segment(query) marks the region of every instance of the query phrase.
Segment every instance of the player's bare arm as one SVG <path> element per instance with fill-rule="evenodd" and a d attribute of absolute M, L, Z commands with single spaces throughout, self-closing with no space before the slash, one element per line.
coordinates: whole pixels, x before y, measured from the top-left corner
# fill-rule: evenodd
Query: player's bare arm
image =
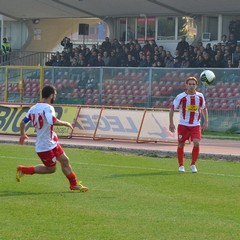
<path fill-rule="evenodd" d="M 29 138 L 28 137 L 25 133 L 25 123 L 23 120 L 20 124 L 20 133 L 19 144 L 23 145 L 25 140 Z"/>
<path fill-rule="evenodd" d="M 203 119 L 204 117 L 204 122 L 202 128 L 204 131 L 207 130 L 208 126 L 208 112 L 207 108 L 204 108 L 202 111 Z"/>
<path fill-rule="evenodd" d="M 170 121 L 169 125 L 169 129 L 171 132 L 175 132 L 175 126 L 173 121 L 174 111 L 173 109 L 170 109 L 169 114 L 169 121 Z"/>
<path fill-rule="evenodd" d="M 66 121 L 62 121 L 58 119 L 54 122 L 54 125 L 65 126 L 70 128 L 73 129 L 73 128 L 72 124 Z"/>

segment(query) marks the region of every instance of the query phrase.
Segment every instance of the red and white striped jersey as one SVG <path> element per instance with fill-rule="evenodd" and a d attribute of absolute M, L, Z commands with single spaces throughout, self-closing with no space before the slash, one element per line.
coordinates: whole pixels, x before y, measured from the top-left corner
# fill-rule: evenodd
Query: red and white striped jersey
<path fill-rule="evenodd" d="M 37 134 L 36 142 L 35 144 L 35 148 L 36 152 L 43 152 L 48 151 L 56 147 L 57 146 L 58 138 L 55 132 L 54 133 L 53 125 L 56 120 L 55 111 L 54 107 L 46 103 L 41 103 L 41 102 L 32 106 L 29 110 L 26 116 L 26 118 L 32 122 L 33 127 L 35 127 Z"/>
<path fill-rule="evenodd" d="M 187 126 L 196 126 L 200 125 L 201 112 L 206 106 L 205 99 L 202 93 L 198 92 L 192 95 L 187 94 L 186 92 L 183 92 L 176 96 L 176 97 L 173 102 L 172 106 L 171 106 L 173 110 L 178 109 L 179 109 L 180 113 L 180 117 L 179 124 Z"/>

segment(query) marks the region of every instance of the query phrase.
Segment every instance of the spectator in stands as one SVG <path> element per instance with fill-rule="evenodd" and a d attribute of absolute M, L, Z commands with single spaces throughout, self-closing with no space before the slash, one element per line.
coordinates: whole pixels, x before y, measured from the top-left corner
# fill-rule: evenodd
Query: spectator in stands
<path fill-rule="evenodd" d="M 141 67 L 147 67 L 147 61 L 144 53 L 141 51 L 139 54 L 139 61 L 138 66 Z"/>
<path fill-rule="evenodd" d="M 71 64 L 70 60 L 63 55 L 65 54 L 62 54 L 61 57 L 61 66 L 70 66 Z"/>
<path fill-rule="evenodd" d="M 223 34 L 221 38 L 221 39 L 220 43 L 225 46 L 227 43 L 227 35 L 225 34 Z"/>
<path fill-rule="evenodd" d="M 159 68 L 162 67 L 160 68 L 165 67 L 163 63 L 164 62 L 158 61 L 154 63 L 153 66 L 153 67 L 157 67 Z"/>
<path fill-rule="evenodd" d="M 156 64 L 159 60 L 158 54 L 157 56 L 156 53 L 153 57 L 153 64 Z"/>
<path fill-rule="evenodd" d="M 171 67 L 173 67 L 173 57 L 170 51 L 166 51 L 166 55 L 164 59 L 164 66 L 168 68 Z"/>
<path fill-rule="evenodd" d="M 182 59 L 181 64 L 181 68 L 189 68 L 190 66 L 190 62 L 189 57 L 186 57 Z"/>
<path fill-rule="evenodd" d="M 219 41 L 219 43 L 217 43 L 215 51 L 219 51 L 218 50 L 222 52 L 222 46 L 224 46 L 226 45 L 222 45 Z"/>
<path fill-rule="evenodd" d="M 205 49 L 206 52 L 209 53 L 210 57 L 212 58 L 214 55 L 213 48 L 212 50 L 211 43 L 207 43 Z"/>
<path fill-rule="evenodd" d="M 176 57 L 172 60 L 174 60 L 173 63 L 173 67 L 176 68 L 181 68 L 181 62 L 180 58 L 176 58 Z"/>
<path fill-rule="evenodd" d="M 73 43 L 72 43 L 70 38 L 66 37 L 65 36 L 61 42 L 61 44 L 64 48 L 64 50 L 69 49 L 71 49 L 71 51 L 73 47 Z"/>
<path fill-rule="evenodd" d="M 130 54 L 134 57 L 136 57 L 137 51 L 136 53 L 135 44 L 131 43 L 133 44 L 128 45 L 127 43 L 126 47 L 128 50 L 128 54 Z"/>
<path fill-rule="evenodd" d="M 223 58 L 225 66 L 228 66 L 228 59 L 231 59 L 232 57 L 232 55 L 230 51 L 230 47 L 227 45 L 226 44 L 224 51 Z"/>
<path fill-rule="evenodd" d="M 201 68 L 205 67 L 204 66 L 204 60 L 202 55 L 200 55 L 202 54 L 198 55 L 196 61 L 195 59 L 194 67 Z"/>
<path fill-rule="evenodd" d="M 71 67 L 79 67 L 77 58 L 74 57 L 71 62 Z"/>
<path fill-rule="evenodd" d="M 150 49 L 149 49 L 152 55 L 153 53 L 154 55 L 155 48 L 159 48 L 158 47 L 155 41 L 155 40 L 150 40 L 149 45 L 150 43 Z"/>
<path fill-rule="evenodd" d="M 148 54 L 147 52 L 146 59 L 146 67 L 152 67 L 153 61 L 152 62 L 150 51 Z"/>
<path fill-rule="evenodd" d="M 87 64 L 84 56 L 81 52 L 79 55 L 78 63 L 79 67 L 83 67 L 87 66 Z"/>
<path fill-rule="evenodd" d="M 229 40 L 226 42 L 226 46 L 230 47 L 229 48 L 230 53 L 233 53 L 234 52 L 237 45 L 237 40 L 235 38 L 234 34 L 230 34 L 229 36 Z"/>
<path fill-rule="evenodd" d="M 140 44 L 138 43 L 136 43 L 135 48 L 137 56 L 136 54 L 135 58 L 138 63 L 139 61 L 140 54 L 139 56 L 139 54 L 142 50 L 142 48 Z"/>
<path fill-rule="evenodd" d="M 121 46 L 118 40 L 118 39 L 115 38 L 112 43 L 112 47 L 111 50 L 117 50 L 115 49 L 121 47 Z"/>
<path fill-rule="evenodd" d="M 95 61 L 95 65 L 94 66 L 100 67 L 101 66 L 105 66 L 105 63 L 102 59 L 102 57 L 100 53 L 98 53 L 97 60 Z"/>
<path fill-rule="evenodd" d="M 221 53 L 222 52 L 218 51 L 218 54 L 215 55 L 213 60 L 212 67 L 217 68 L 223 68 L 224 67 L 224 63 L 223 59 L 221 55 Z"/>
<path fill-rule="evenodd" d="M 123 46 L 123 50 L 121 56 L 120 55 L 121 62 L 121 66 L 126 66 L 128 59 L 129 52 L 129 48 L 127 46 Z"/>
<path fill-rule="evenodd" d="M 56 54 L 56 57 L 52 63 L 52 66 L 62 66 L 62 62 L 61 55 L 60 54 Z"/>
<path fill-rule="evenodd" d="M 81 51 L 81 52 L 83 55 L 84 57 L 86 55 L 86 51 L 87 47 L 86 44 L 82 44 Z"/>
<path fill-rule="evenodd" d="M 112 50 L 110 54 L 109 65 L 111 67 L 119 67 L 120 66 L 120 62 L 117 56 L 116 55 L 114 50 Z"/>
<path fill-rule="evenodd" d="M 224 67 L 227 68 L 233 68 L 234 66 L 232 62 L 232 59 L 231 58 L 226 61 L 228 62 L 226 62 Z"/>
<path fill-rule="evenodd" d="M 238 65 L 238 63 L 240 59 L 240 47 L 238 44 L 235 49 L 235 50 L 232 55 L 233 63 L 234 67 L 237 67 Z"/>
<path fill-rule="evenodd" d="M 9 54 L 11 51 L 11 46 L 10 42 L 8 42 L 6 37 L 4 37 L 3 40 L 2 46 L 2 50 L 5 55 Z"/>
<path fill-rule="evenodd" d="M 201 130 L 206 130 L 208 127 L 208 112 L 205 101 L 204 95 L 196 90 L 197 88 L 198 80 L 194 77 L 188 77 L 185 82 L 186 90 L 175 97 L 169 113 L 169 122 L 170 120 L 169 129 L 171 132 L 175 132 L 176 128 L 173 119 L 175 109 L 180 109 L 180 119 L 177 130 L 178 142 L 177 153 L 179 168 L 179 172 L 185 172 L 184 163 L 184 151 L 185 141 L 191 139 L 191 143 L 193 141 L 192 156 L 190 168 L 193 173 L 197 173 L 196 163 L 199 155 L 199 145 L 201 138 Z M 201 129 L 201 116 L 203 116 L 204 121 Z"/>
<path fill-rule="evenodd" d="M 201 49 L 203 47 L 203 43 L 200 41 L 198 41 L 196 45 L 197 50 L 198 49 Z"/>
<path fill-rule="evenodd" d="M 91 52 L 89 48 L 87 48 L 82 52 L 84 57 L 85 57 L 85 61 L 87 66 L 89 65 L 89 61 L 91 57 Z M 84 53 L 85 51 L 85 55 Z"/>
<path fill-rule="evenodd" d="M 124 47 L 125 49 L 125 46 L 124 46 L 120 48 L 116 48 L 116 50 L 115 54 L 119 62 L 119 66 L 121 66 L 124 53 L 123 48 Z"/>
<path fill-rule="evenodd" d="M 134 58 L 135 57 L 130 54 L 128 54 L 126 63 L 125 67 L 136 67 L 136 62 Z"/>
<path fill-rule="evenodd" d="M 193 59 L 194 57 L 194 48 L 191 44 L 189 47 L 188 53 L 189 51 L 189 57 Z"/>
<path fill-rule="evenodd" d="M 105 66 L 109 66 L 110 58 L 107 51 L 104 51 L 103 54 L 102 59 L 104 62 Z"/>
<path fill-rule="evenodd" d="M 8 42 L 6 37 L 3 38 L 2 49 L 3 57 L 3 61 L 8 61 L 10 60 L 10 56 L 9 55 L 11 51 L 11 44 Z"/>
<path fill-rule="evenodd" d="M 147 52 L 151 52 L 151 46 L 148 40 L 145 40 L 144 44 L 142 48 L 143 51 L 146 56 Z"/>
<path fill-rule="evenodd" d="M 96 62 L 98 57 L 97 55 L 97 51 L 96 50 L 92 50 L 91 53 L 91 54 L 88 61 L 88 66 L 96 66 Z"/>
<path fill-rule="evenodd" d="M 112 45 L 109 39 L 109 37 L 106 37 L 101 46 L 103 50 L 103 51 L 107 51 L 109 54 L 112 48 Z"/>
<path fill-rule="evenodd" d="M 212 66 L 212 59 L 208 52 L 204 51 L 202 55 L 203 57 L 203 67 L 208 68 Z"/>
<path fill-rule="evenodd" d="M 176 50 L 178 50 L 180 56 L 182 56 L 184 52 L 184 50 L 189 50 L 189 44 L 186 40 L 186 36 L 182 36 L 180 43 L 179 41 L 176 48 Z"/>
<path fill-rule="evenodd" d="M 176 49 L 174 53 L 174 58 L 176 58 L 180 61 L 178 62 L 181 62 L 181 55 L 179 54 L 179 50 Z"/>

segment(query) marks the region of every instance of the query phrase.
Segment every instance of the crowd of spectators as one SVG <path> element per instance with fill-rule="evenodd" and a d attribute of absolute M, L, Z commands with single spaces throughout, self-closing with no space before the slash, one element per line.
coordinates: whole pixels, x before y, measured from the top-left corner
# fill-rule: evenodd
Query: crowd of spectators
<path fill-rule="evenodd" d="M 131 40 L 127 43 L 115 39 L 111 42 L 107 36 L 101 45 L 92 44 L 91 49 L 84 44 L 74 47 L 70 39 L 65 37 L 60 44 L 63 46 L 63 51 L 52 55 L 51 59 L 45 63 L 48 66 L 60 66 L 83 67 L 96 67 L 100 66 L 115 67 L 155 67 L 188 68 L 192 67 L 197 68 L 240 68 L 240 46 L 234 38 L 234 34 L 230 34 L 228 40 L 226 35 L 223 34 L 222 41 L 212 46 L 211 43 L 207 43 L 205 47 L 204 47 L 202 42 L 198 42 L 195 46 L 189 44 L 184 36 L 177 44 L 175 52 L 173 54 L 171 51 L 165 50 L 163 46 L 158 46 L 154 40 L 146 40 L 142 45 L 136 40 Z"/>

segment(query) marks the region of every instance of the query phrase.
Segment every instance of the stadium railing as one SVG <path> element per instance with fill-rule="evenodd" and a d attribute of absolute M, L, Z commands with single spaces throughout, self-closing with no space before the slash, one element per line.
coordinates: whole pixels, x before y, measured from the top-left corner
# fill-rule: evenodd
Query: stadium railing
<path fill-rule="evenodd" d="M 192 75 L 198 78 L 203 69 L 199 68 L 130 68 L 88 67 L 84 68 L 78 67 L 60 67 L 2 66 L 0 69 L 0 102 L 23 103 L 31 104 L 40 100 L 40 89 L 46 84 L 53 84 L 58 91 L 57 104 L 72 104 L 90 106 L 113 106 L 137 108 L 169 108 L 175 96 L 185 90 L 184 81 L 186 77 Z M 221 69 L 212 69 L 216 75 L 216 80 L 214 84 L 210 86 L 203 85 L 199 83 L 198 90 L 204 93 L 208 106 L 210 119 L 209 130 L 216 131 L 222 131 L 229 130 L 237 132 L 240 131 L 239 119 L 240 111 L 240 78 L 239 69 Z"/>

